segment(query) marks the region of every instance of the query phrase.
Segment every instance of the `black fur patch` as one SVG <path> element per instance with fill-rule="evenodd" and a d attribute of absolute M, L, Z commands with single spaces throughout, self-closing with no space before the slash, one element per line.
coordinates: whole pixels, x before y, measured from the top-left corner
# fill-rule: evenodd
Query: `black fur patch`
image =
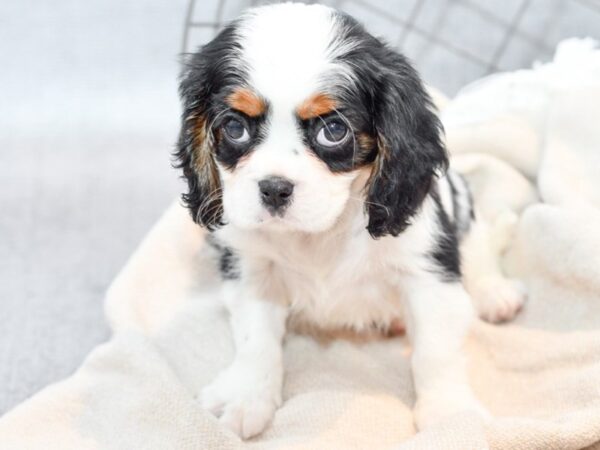
<path fill-rule="evenodd" d="M 341 40 L 353 42 L 349 50 L 338 58 L 340 62 L 345 63 L 353 69 L 355 83 L 341 82 L 339 88 L 341 97 L 358 119 L 367 121 L 370 125 L 365 131 L 373 133 L 378 143 L 372 178 L 367 189 L 365 207 L 369 216 L 368 231 L 375 238 L 389 234 L 396 236 L 409 226 L 411 219 L 418 210 L 430 190 L 436 175 L 447 168 L 448 162 L 446 150 L 441 138 L 442 126 L 434 110 L 434 106 L 417 73 L 404 57 L 370 34 L 353 18 L 343 13 L 336 13 L 336 17 L 343 29 Z"/>
<path fill-rule="evenodd" d="M 220 258 L 220 269 L 222 277 L 226 280 L 237 279 L 240 277 L 239 259 L 232 249 L 228 248 L 223 248 Z"/>
<path fill-rule="evenodd" d="M 333 172 L 341 172 L 354 170 L 366 164 L 373 162 L 376 154 L 375 146 L 361 144 L 360 140 L 357 136 L 369 129 L 369 123 L 342 105 L 338 111 L 343 114 L 344 119 L 336 112 L 330 114 L 326 116 L 322 116 L 300 121 L 300 126 L 304 133 L 304 142 L 329 168 Z M 340 145 L 332 147 L 326 147 L 319 144 L 316 138 L 321 128 L 327 120 L 333 117 L 337 117 L 349 127 L 350 138 Z"/>
<path fill-rule="evenodd" d="M 449 172 L 446 178 L 450 187 L 452 197 L 454 216 L 454 223 L 456 228 L 459 241 L 467 234 L 471 226 L 471 222 L 475 220 L 475 215 L 473 205 L 473 198 L 468 184 L 465 178 L 461 175 L 455 172 Z M 467 194 L 467 206 L 458 201 L 459 193 L 456 183 L 461 183 Z"/>
<path fill-rule="evenodd" d="M 469 216 L 471 220 L 471 221 L 475 221 L 476 217 L 474 205 L 474 201 L 471 189 L 468 182 L 466 180 L 462 175 L 459 175 L 464 182 L 465 185 L 467 190 L 468 195 L 469 209 Z"/>
<path fill-rule="evenodd" d="M 436 189 L 432 189 L 431 196 L 435 202 L 439 231 L 436 237 L 436 242 L 430 254 L 435 264 L 440 270 L 445 281 L 456 281 L 460 279 L 461 275 L 461 266 L 459 246 L 458 232 L 455 224 L 450 219 L 444 209 L 438 193 Z"/>
<path fill-rule="evenodd" d="M 204 46 L 197 52 L 186 57 L 180 83 L 180 94 L 183 106 L 181 130 L 175 154 L 175 167 L 183 169 L 183 174 L 188 184 L 188 191 L 182 197 L 194 220 L 210 230 L 222 225 L 222 196 L 219 189 L 205 177 L 199 176 L 195 153 L 198 149 L 198 122 L 202 121 L 206 125 L 204 139 L 209 141 L 211 147 L 209 156 L 203 160 L 203 164 L 215 164 L 216 153 L 214 146 L 218 139 L 213 133 L 212 125 L 227 109 L 225 100 L 235 87 L 243 84 L 247 76 L 243 68 L 235 62 L 239 59 L 235 54 L 241 50 L 236 34 L 238 23 L 234 22 L 222 30 L 216 38 Z M 244 149 L 226 148 L 220 153 L 225 165 L 232 166 Z M 238 157 L 231 157 L 234 152 Z"/>
<path fill-rule="evenodd" d="M 209 235 L 206 242 L 218 252 L 218 264 L 221 276 L 223 280 L 230 280 L 239 279 L 241 275 L 239 262 L 239 258 L 233 249 L 224 245 L 213 236 L 215 235 Z"/>
<path fill-rule="evenodd" d="M 250 136 L 250 140 L 243 144 L 236 144 L 221 135 L 222 131 L 216 137 L 215 148 L 215 155 L 217 160 L 230 170 L 234 169 L 241 158 L 248 154 L 259 144 L 264 140 L 265 134 L 265 129 L 266 116 L 250 117 L 240 112 L 232 111 L 220 115 L 217 120 L 213 123 L 213 129 L 219 129 L 228 119 L 235 118 L 243 123 L 248 131 Z"/>

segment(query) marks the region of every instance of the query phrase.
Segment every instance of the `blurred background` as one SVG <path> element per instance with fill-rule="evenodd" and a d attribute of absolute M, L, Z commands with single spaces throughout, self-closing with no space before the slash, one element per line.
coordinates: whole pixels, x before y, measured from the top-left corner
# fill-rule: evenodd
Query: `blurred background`
<path fill-rule="evenodd" d="M 110 337 L 102 312 L 103 293 L 149 228 L 184 188 L 176 171 L 170 168 L 170 156 L 178 132 L 179 112 L 177 85 L 180 53 L 192 51 L 212 37 L 224 22 L 235 17 L 246 7 L 267 2 L 244 0 L 53 0 L 5 0 L 0 3 L 0 243 L 0 414 L 51 382 L 68 377 L 93 347 Z M 565 37 L 600 37 L 600 0 L 336 0 L 322 2 L 349 12 L 412 59 L 427 82 L 451 97 L 465 84 L 494 72 L 530 67 L 535 60 L 550 60 L 555 44 Z"/>

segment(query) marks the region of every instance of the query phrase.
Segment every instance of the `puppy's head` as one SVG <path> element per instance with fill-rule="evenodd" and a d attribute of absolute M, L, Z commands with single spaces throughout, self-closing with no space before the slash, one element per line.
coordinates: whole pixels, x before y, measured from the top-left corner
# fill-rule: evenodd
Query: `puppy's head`
<path fill-rule="evenodd" d="M 322 6 L 298 4 L 283 4 L 255 9 L 225 28 L 217 37 L 189 59 L 183 73 L 180 91 L 183 101 L 183 122 L 176 155 L 187 179 L 189 190 L 184 199 L 196 221 L 210 229 L 229 223 L 237 227 L 320 232 L 333 226 L 349 201 L 363 202 L 368 218 L 368 230 L 372 236 L 396 235 L 407 227 L 429 190 L 436 172 L 447 164 L 446 152 L 440 138 L 441 128 L 430 101 L 415 71 L 403 57 L 369 34 L 351 17 Z"/>

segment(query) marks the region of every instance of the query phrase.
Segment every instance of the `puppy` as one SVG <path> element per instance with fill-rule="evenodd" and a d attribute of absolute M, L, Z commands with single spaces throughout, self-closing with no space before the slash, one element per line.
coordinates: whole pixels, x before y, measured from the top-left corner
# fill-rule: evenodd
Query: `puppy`
<path fill-rule="evenodd" d="M 468 386 L 461 344 L 474 315 L 468 288 L 481 315 L 492 321 L 510 319 L 522 305 L 523 295 L 501 274 L 483 222 L 476 220 L 466 180 L 450 171 L 439 119 L 417 74 L 405 58 L 374 37 L 350 16 L 323 6 L 287 3 L 251 9 L 188 59 L 179 88 L 183 103 L 183 119 L 176 157 L 190 188 L 183 198 L 196 222 L 211 231 L 210 242 L 218 250 L 224 283 L 224 301 L 230 315 L 236 351 L 233 363 L 202 391 L 203 406 L 220 417 L 220 421 L 245 439 L 264 431 L 282 400 L 282 341 L 288 325 L 359 333 L 387 332 L 405 323 L 412 345 L 411 365 L 417 397 L 415 420 L 418 427 L 426 427 L 447 415 L 466 410 L 488 415 Z"/>

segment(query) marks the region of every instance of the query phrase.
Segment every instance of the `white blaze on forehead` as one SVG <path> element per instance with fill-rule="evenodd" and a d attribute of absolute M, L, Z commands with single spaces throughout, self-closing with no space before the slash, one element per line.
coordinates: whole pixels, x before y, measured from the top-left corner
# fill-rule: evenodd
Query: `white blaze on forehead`
<path fill-rule="evenodd" d="M 298 104 L 319 90 L 324 75 L 341 68 L 332 62 L 336 45 L 330 46 L 338 35 L 334 12 L 331 8 L 319 5 L 308 5 L 296 3 L 288 3 L 261 7 L 250 11 L 244 18 L 239 31 L 241 39 L 242 57 L 249 69 L 250 85 L 269 101 L 275 105 L 284 103 L 290 105 Z"/>

